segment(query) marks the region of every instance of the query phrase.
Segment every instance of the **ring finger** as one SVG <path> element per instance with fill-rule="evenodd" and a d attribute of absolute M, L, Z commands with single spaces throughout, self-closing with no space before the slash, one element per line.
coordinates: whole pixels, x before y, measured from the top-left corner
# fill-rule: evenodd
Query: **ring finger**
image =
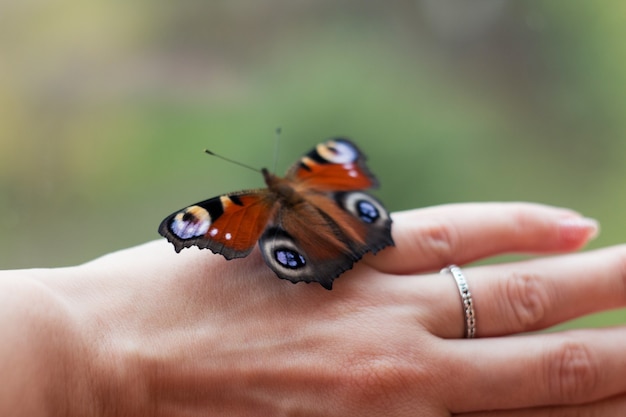
<path fill-rule="evenodd" d="M 626 246 L 622 246 L 576 254 L 505 264 L 468 268 L 462 270 L 472 297 L 476 323 L 476 337 L 488 337 L 506 335 L 543 329 L 570 319 L 598 311 L 626 306 Z M 461 298 L 450 273 L 422 279 L 415 284 L 422 300 L 428 304 L 431 319 L 426 324 L 432 333 L 442 338 L 460 338 L 464 333 L 465 317 Z"/>

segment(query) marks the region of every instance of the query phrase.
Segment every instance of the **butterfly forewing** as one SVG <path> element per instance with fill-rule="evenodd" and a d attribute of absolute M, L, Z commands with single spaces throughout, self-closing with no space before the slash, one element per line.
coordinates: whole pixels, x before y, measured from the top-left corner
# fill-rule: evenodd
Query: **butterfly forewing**
<path fill-rule="evenodd" d="M 307 187 L 312 190 L 329 191 L 363 190 L 376 187 L 378 183 L 374 175 L 370 172 L 365 164 L 366 158 L 354 143 L 346 139 L 334 139 L 319 144 L 299 160 L 287 173 L 287 178 L 299 182 L 303 188 Z"/>
<path fill-rule="evenodd" d="M 158 231 L 172 243 L 178 252 L 185 247 L 197 246 L 201 248 L 207 248 L 222 255 L 228 259 L 244 257 L 251 251 L 262 233 L 272 212 L 273 203 L 268 197 L 267 190 L 262 190 L 247 191 L 220 196 L 192 205 L 169 216 L 162 222 Z"/>

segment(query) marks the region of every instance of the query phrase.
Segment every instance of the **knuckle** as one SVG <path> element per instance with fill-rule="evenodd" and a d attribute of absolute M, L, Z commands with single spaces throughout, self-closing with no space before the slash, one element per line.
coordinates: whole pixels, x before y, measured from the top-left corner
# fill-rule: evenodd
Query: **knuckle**
<path fill-rule="evenodd" d="M 597 385 L 599 370 L 591 352 L 588 347 L 579 342 L 567 341 L 563 342 L 547 354 L 547 385 L 549 394 L 562 401 L 570 403 L 573 401 L 579 402 L 585 399 L 593 397 L 593 392 Z"/>
<path fill-rule="evenodd" d="M 516 225 L 518 234 L 521 235 L 525 234 L 529 229 L 537 225 L 536 207 L 538 207 L 533 204 L 523 203 L 519 203 L 514 206 L 512 217 L 514 221 L 514 225 Z"/>
<path fill-rule="evenodd" d="M 504 286 L 503 293 L 504 295 L 503 300 L 507 304 L 506 309 L 510 310 L 512 314 L 504 316 L 511 319 L 510 327 L 518 330 L 529 330 L 536 329 L 543 321 L 546 315 L 546 309 L 550 304 L 550 295 L 543 281 L 539 275 L 532 273 L 527 272 L 523 273 L 514 273 L 502 282 Z"/>
<path fill-rule="evenodd" d="M 415 238 L 414 244 L 418 251 L 424 258 L 434 260 L 441 265 L 446 265 L 454 262 L 454 259 L 459 257 L 461 243 L 460 235 L 454 226 L 450 223 L 442 219 L 437 219 L 423 225 L 420 229 L 419 233 L 414 234 Z"/>

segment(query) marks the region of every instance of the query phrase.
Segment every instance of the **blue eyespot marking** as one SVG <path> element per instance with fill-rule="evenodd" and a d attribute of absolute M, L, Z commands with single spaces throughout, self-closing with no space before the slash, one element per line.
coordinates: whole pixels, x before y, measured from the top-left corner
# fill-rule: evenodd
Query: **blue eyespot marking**
<path fill-rule="evenodd" d="M 363 221 L 367 223 L 373 223 L 381 216 L 378 210 L 371 202 L 364 200 L 359 200 L 356 204 L 357 213 L 359 218 Z"/>
<path fill-rule="evenodd" d="M 279 248 L 274 251 L 274 256 L 277 262 L 283 266 L 290 269 L 298 269 L 303 268 L 306 264 L 305 258 L 297 252 L 290 249 L 283 248 Z"/>

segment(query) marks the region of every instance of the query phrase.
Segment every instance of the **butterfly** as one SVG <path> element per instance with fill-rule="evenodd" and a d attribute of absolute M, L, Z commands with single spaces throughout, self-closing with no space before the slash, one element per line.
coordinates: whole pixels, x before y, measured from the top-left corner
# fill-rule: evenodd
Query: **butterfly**
<path fill-rule="evenodd" d="M 258 242 L 263 259 L 279 278 L 294 282 L 317 282 L 330 291 L 334 280 L 368 252 L 374 253 L 394 244 L 391 234 L 391 217 L 381 202 L 363 190 L 378 187 L 378 181 L 365 164 L 366 157 L 352 141 L 342 138 L 335 138 L 319 144 L 290 168 L 285 177 L 280 177 L 263 168 L 261 172 L 268 188 L 240 191 L 215 197 L 184 208 L 166 217 L 161 223 L 158 232 L 172 243 L 177 253 L 187 247 L 207 248 L 229 260 L 247 256 Z"/>

